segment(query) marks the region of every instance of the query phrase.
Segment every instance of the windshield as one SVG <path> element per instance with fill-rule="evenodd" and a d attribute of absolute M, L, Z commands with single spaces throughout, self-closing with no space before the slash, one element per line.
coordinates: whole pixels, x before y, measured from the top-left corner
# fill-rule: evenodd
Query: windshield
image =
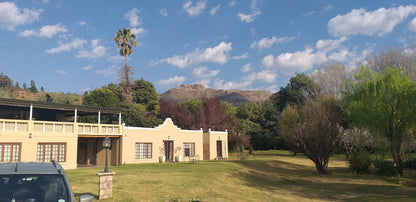
<path fill-rule="evenodd" d="M 60 175 L 54 174 L 14 174 L 9 174 L 5 175 L 0 175 L 0 202 L 21 202 L 19 201 L 28 202 L 26 201 L 34 202 L 43 201 L 47 202 L 51 201 L 56 202 L 64 202 L 69 201 L 69 191 L 65 184 L 64 178 Z"/>

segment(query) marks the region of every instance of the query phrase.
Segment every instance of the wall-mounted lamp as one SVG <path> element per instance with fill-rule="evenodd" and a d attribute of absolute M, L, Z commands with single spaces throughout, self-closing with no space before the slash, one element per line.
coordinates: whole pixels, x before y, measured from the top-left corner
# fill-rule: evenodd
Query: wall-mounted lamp
<path fill-rule="evenodd" d="M 218 136 L 218 140 L 220 140 L 220 136 Z"/>
<path fill-rule="evenodd" d="M 29 133 L 29 136 L 27 137 L 32 138 L 32 133 Z"/>

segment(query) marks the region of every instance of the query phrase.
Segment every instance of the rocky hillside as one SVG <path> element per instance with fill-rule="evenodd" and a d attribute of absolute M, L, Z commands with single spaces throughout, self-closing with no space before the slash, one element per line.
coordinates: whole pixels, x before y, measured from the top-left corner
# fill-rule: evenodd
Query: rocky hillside
<path fill-rule="evenodd" d="M 160 96 L 162 100 L 166 100 L 175 103 L 188 100 L 189 99 L 200 99 L 204 97 L 218 97 L 222 101 L 226 101 L 231 103 L 235 106 L 239 106 L 241 103 L 246 102 L 254 103 L 258 102 L 262 102 L 270 98 L 271 94 L 269 91 L 255 91 L 233 90 L 228 91 L 224 90 L 215 90 L 210 88 L 206 88 L 202 85 L 198 84 L 193 84 L 191 85 L 183 85 L 177 88 L 170 89 L 166 92 L 161 94 Z"/>

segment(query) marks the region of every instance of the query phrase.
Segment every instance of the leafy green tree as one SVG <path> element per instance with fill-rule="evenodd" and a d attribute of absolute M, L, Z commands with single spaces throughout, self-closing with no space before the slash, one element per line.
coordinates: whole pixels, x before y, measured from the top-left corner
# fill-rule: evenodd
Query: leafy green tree
<path fill-rule="evenodd" d="M 133 99 L 132 94 L 132 85 L 130 80 L 131 80 L 130 76 L 134 71 L 133 67 L 129 66 L 128 61 L 128 56 L 132 54 L 133 53 L 133 49 L 132 48 L 137 46 L 136 37 L 136 35 L 132 33 L 130 29 L 126 28 L 123 28 L 123 30 L 118 30 L 116 33 L 116 37 L 112 40 L 117 43 L 117 48 L 121 49 L 120 50 L 120 55 L 125 57 L 126 63 L 124 67 L 125 68 L 121 68 L 120 75 L 121 75 L 122 95 L 122 99 L 124 102 L 131 103 Z"/>
<path fill-rule="evenodd" d="M 319 94 L 320 90 L 319 86 L 308 76 L 303 73 L 301 74 L 296 74 L 296 76 L 290 78 L 290 80 L 286 87 L 280 89 L 280 91 L 272 95 L 271 99 L 279 111 L 281 111 L 288 105 L 295 105 L 304 103 L 308 100 L 317 98 Z"/>
<path fill-rule="evenodd" d="M 141 127 L 154 127 L 159 125 L 162 124 L 163 120 L 157 116 L 158 115 L 153 113 L 149 113 L 146 111 L 146 107 L 140 104 L 128 104 L 127 109 L 127 110 L 122 112 L 123 120 L 125 120 L 126 125 L 130 126 Z"/>
<path fill-rule="evenodd" d="M 403 163 L 404 153 L 402 147 L 403 142 L 412 130 L 415 125 L 416 115 L 416 106 L 414 102 L 416 99 L 416 87 L 410 75 L 404 73 L 402 69 L 391 67 L 386 68 L 382 73 L 376 72 L 371 72 L 370 68 L 363 67 L 360 72 L 356 74 L 355 79 L 348 83 L 345 95 L 345 104 L 348 112 L 349 118 L 352 124 L 360 128 L 364 128 L 368 129 L 375 134 L 380 134 L 389 140 L 390 144 L 390 150 L 399 173 L 402 174 L 403 170 Z"/>
<path fill-rule="evenodd" d="M 303 105 L 298 105 L 296 108 L 289 105 L 284 109 L 279 120 L 279 128 L 282 136 L 294 150 L 298 150 L 305 154 L 310 159 L 314 162 L 315 166 L 319 174 L 327 174 L 329 158 L 337 149 L 340 138 L 340 125 L 343 118 L 341 109 L 338 102 L 332 97 L 312 101 L 308 101 Z"/>
<path fill-rule="evenodd" d="M 158 105 L 159 94 L 156 91 L 153 84 L 151 82 L 147 81 L 142 78 L 142 79 L 135 81 L 135 85 L 133 87 L 133 101 L 140 104 L 145 106 L 148 111 L 154 110 L 156 105 Z"/>
<path fill-rule="evenodd" d="M 13 83 L 13 80 L 8 77 L 8 76 L 3 74 L 2 72 L 0 75 L 0 87 L 4 87 L 8 88 L 12 87 Z"/>
<path fill-rule="evenodd" d="M 35 84 L 35 81 L 33 80 L 31 80 L 29 91 L 31 91 L 33 93 L 37 93 L 38 92 L 37 88 Z"/>
<path fill-rule="evenodd" d="M 83 105 L 95 106 L 100 107 L 111 107 L 116 108 L 119 104 L 119 100 L 115 94 L 110 90 L 106 88 L 99 88 L 101 89 L 96 89 L 87 95 L 83 97 Z"/>
<path fill-rule="evenodd" d="M 27 87 L 26 83 L 24 81 L 23 86 L 24 91 L 25 90 L 28 90 Z"/>

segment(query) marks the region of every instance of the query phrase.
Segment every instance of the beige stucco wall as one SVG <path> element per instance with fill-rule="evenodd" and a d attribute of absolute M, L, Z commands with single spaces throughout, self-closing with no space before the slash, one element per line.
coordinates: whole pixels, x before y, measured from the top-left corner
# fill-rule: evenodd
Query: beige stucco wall
<path fill-rule="evenodd" d="M 222 157 L 224 158 L 228 158 L 228 135 L 227 131 L 223 132 L 224 131 L 212 131 L 210 130 L 204 133 L 204 142 L 209 141 L 209 148 L 210 158 L 208 159 L 212 160 L 217 158 L 217 141 L 221 141 L 222 145 Z"/>
<path fill-rule="evenodd" d="M 0 131 L 0 143 L 21 143 L 21 148 L 20 158 L 21 162 L 35 162 L 37 159 L 37 149 L 38 143 L 66 143 L 66 162 L 59 162 L 64 169 L 73 169 L 77 168 L 77 147 L 78 139 L 76 133 L 61 133 L 33 132 L 33 129 L 30 127 L 34 124 L 27 123 L 29 127 L 27 132 L 11 131 Z M 29 133 L 33 134 L 31 138 L 29 138 Z"/>
<path fill-rule="evenodd" d="M 167 118 L 163 124 L 155 128 L 126 127 L 123 128 L 124 133 L 122 139 L 122 164 L 137 163 L 142 163 L 159 162 L 159 157 L 161 156 L 161 152 L 160 152 L 163 147 L 163 140 L 169 140 L 173 141 L 173 148 L 181 147 L 180 151 L 175 153 L 174 156 L 181 156 L 181 160 L 186 161 L 190 159 L 184 159 L 183 142 L 190 142 L 195 143 L 195 155 L 199 155 L 200 160 L 202 160 L 203 154 L 203 139 L 202 130 L 182 130 L 174 125 L 171 119 Z M 135 159 L 135 144 L 140 142 L 141 143 L 152 143 L 152 159 Z"/>

